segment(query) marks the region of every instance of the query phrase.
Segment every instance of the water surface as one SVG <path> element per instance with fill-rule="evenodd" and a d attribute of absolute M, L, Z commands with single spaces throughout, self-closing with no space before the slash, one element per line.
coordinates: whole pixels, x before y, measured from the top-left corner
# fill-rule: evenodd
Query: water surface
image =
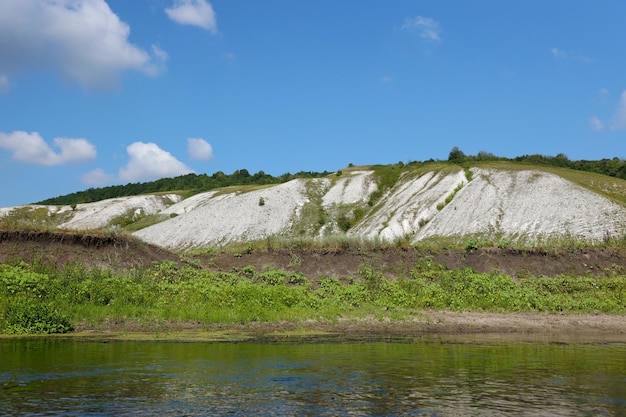
<path fill-rule="evenodd" d="M 207 343 L 101 342 L 53 339 L 0 339 L 0 414 L 61 416 L 144 415 L 173 416 L 233 415 L 290 415 L 487 416 L 513 415 L 528 416 L 626 416 L 626 345 L 621 343 L 535 343 L 488 341 L 459 342 L 425 338 L 400 342 L 304 343 Z"/>

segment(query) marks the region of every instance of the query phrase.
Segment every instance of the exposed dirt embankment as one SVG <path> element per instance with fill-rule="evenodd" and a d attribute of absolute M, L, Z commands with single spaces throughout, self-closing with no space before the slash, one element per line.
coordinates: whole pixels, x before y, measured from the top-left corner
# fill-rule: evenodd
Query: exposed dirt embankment
<path fill-rule="evenodd" d="M 175 261 L 179 259 L 178 255 L 134 239 L 118 236 L 41 231 L 0 231 L 0 263 L 22 260 L 26 262 L 38 261 L 60 265 L 67 262 L 77 262 L 89 266 L 106 267 L 115 269 L 122 268 L 148 267 L 154 262 L 169 260 Z"/>
<path fill-rule="evenodd" d="M 612 248 L 597 248 L 550 251 L 488 248 L 481 248 L 473 251 L 455 250 L 420 250 L 409 248 L 390 247 L 373 250 L 350 249 L 342 250 L 291 250 L 287 249 L 255 251 L 241 254 L 222 253 L 197 257 L 206 268 L 224 271 L 232 271 L 252 264 L 258 271 L 270 269 L 282 269 L 299 272 L 311 279 L 330 277 L 358 277 L 360 266 L 366 265 L 382 271 L 389 277 L 408 276 L 418 263 L 429 262 L 442 265 L 449 269 L 460 268 L 471 268 L 478 272 L 490 273 L 495 271 L 516 277 L 552 277 L 560 275 L 597 277 L 626 272 L 626 251 Z"/>
<path fill-rule="evenodd" d="M 561 274 L 576 276 L 600 276 L 616 273 L 623 275 L 626 268 L 626 249 L 602 248 L 550 251 L 483 248 L 472 251 L 454 250 L 422 251 L 411 248 L 392 247 L 376 249 L 362 249 L 254 250 L 249 253 L 219 253 L 183 258 L 176 254 L 134 239 L 116 236 L 46 232 L 0 231 L 0 263 L 18 261 L 51 263 L 61 267 L 65 262 L 78 262 L 88 266 L 108 267 L 114 269 L 148 267 L 154 262 L 164 261 L 191 262 L 206 269 L 221 271 L 232 271 L 251 265 L 260 271 L 272 268 L 279 268 L 302 273 L 314 282 L 321 277 L 358 277 L 360 265 L 366 264 L 382 271 L 389 277 L 406 275 L 420 262 L 439 263 L 449 268 L 470 267 L 477 271 L 486 272 L 496 270 L 516 276 L 555 276 Z M 626 323 L 623 316 L 594 315 L 503 314 L 467 312 L 425 311 L 416 314 L 414 318 L 398 322 L 372 318 L 341 320 L 332 323 L 314 320 L 303 323 L 281 322 L 275 323 L 255 322 L 244 325 L 224 325 L 190 322 L 173 322 L 145 323 L 140 320 L 104 323 L 99 331 L 106 339 L 116 332 L 138 332 L 144 334 L 166 331 L 179 338 L 195 338 L 195 332 L 200 332 L 198 337 L 213 341 L 214 335 L 205 335 L 206 331 L 222 334 L 240 333 L 246 337 L 263 337 L 315 332 L 353 337 L 402 336 L 429 334 L 463 335 L 474 334 L 514 334 L 526 337 L 530 335 L 561 340 L 565 338 L 595 338 L 625 341 Z M 94 331 L 92 327 L 79 323 L 76 329 Z M 78 333 L 78 336 L 94 337 L 94 333 Z"/>
<path fill-rule="evenodd" d="M 57 243 L 82 246 L 88 248 L 97 248 L 124 244 L 128 245 L 128 240 L 112 236 L 67 233 L 43 231 L 0 231 L 0 242 L 37 242 L 51 244 Z"/>
<path fill-rule="evenodd" d="M 184 257 L 186 262 L 191 260 L 205 269 L 228 272 L 252 265 L 259 271 L 271 269 L 281 269 L 298 272 L 313 280 L 325 277 L 358 277 L 360 266 L 367 265 L 382 271 L 389 277 L 406 276 L 421 262 L 430 262 L 443 265 L 449 269 L 469 267 L 478 272 L 498 271 L 516 277 L 552 277 L 563 274 L 574 276 L 602 276 L 626 272 L 626 249 L 602 248 L 543 250 L 533 250 L 482 248 L 473 251 L 455 250 L 419 250 L 408 247 L 386 247 L 375 249 L 352 248 L 342 249 L 290 249 L 254 250 L 248 253 L 218 253 Z M 180 255 L 135 239 L 118 236 L 31 231 L 0 231 L 0 263 L 22 260 L 26 262 L 43 261 L 61 265 L 66 262 L 80 262 L 87 266 L 109 267 L 114 269 L 125 268 L 150 267 L 154 262 L 171 261 L 183 262 Z"/>

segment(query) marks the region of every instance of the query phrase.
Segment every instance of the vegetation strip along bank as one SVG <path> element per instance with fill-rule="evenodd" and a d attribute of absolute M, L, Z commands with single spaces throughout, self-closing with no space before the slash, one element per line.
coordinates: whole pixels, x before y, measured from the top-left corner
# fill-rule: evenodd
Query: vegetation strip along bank
<path fill-rule="evenodd" d="M 148 328 L 162 321 L 233 325 L 250 323 L 281 322 L 302 323 L 313 320 L 333 323 L 348 318 L 374 317 L 381 321 L 399 322 L 419 316 L 423 310 L 589 314 L 624 314 L 626 310 L 626 277 L 617 270 L 608 272 L 606 277 L 515 278 L 499 273 L 478 273 L 468 268 L 447 269 L 423 257 L 408 274 L 390 279 L 370 264 L 361 264 L 357 275 L 349 279 L 327 278 L 312 280 L 299 273 L 280 269 L 258 270 L 250 265 L 231 272 L 215 272 L 169 261 L 155 263 L 152 267 L 117 271 L 105 268 L 87 267 L 80 263 L 48 264 L 41 262 L 0 264 L 0 332 L 9 334 L 60 333 L 72 331 L 80 323 L 82 329 L 98 329 L 108 322 L 141 321 Z"/>

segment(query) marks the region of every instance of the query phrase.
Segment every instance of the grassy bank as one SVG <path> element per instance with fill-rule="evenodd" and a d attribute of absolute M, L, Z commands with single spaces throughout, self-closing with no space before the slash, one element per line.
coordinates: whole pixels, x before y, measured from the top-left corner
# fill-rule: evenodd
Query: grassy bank
<path fill-rule="evenodd" d="M 405 276 L 391 280 L 371 265 L 362 264 L 357 276 L 342 280 L 331 277 L 313 281 L 297 273 L 280 270 L 259 271 L 251 266 L 227 273 L 219 273 L 168 262 L 157 263 L 151 268 L 115 273 L 108 269 L 88 268 L 76 263 L 69 263 L 59 267 L 36 262 L 32 264 L 0 265 L 0 332 L 11 334 L 42 333 L 61 333 L 73 330 L 79 322 L 82 327 L 98 329 L 106 323 L 132 320 L 147 324 L 163 321 L 235 324 L 266 322 L 320 320 L 332 322 L 342 318 L 376 317 L 381 320 L 399 321 L 417 315 L 423 309 L 434 310 L 500 312 L 537 312 L 577 314 L 624 314 L 626 310 L 626 276 L 618 275 L 596 278 L 562 276 L 554 278 L 532 278 L 514 279 L 507 275 L 477 273 L 470 269 L 448 270 L 424 258 Z"/>

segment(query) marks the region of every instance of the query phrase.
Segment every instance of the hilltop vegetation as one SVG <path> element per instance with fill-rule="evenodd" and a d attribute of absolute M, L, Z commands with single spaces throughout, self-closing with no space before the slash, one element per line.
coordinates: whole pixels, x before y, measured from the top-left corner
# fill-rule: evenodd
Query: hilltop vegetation
<path fill-rule="evenodd" d="M 45 201 L 59 204 L 0 208 L 0 230 L 66 230 L 131 234 L 144 241 L 163 247 L 180 250 L 196 247 L 221 247 L 237 242 L 265 241 L 269 239 L 306 239 L 327 242 L 329 238 L 345 237 L 390 243 L 404 241 L 414 244 L 428 241 L 462 243 L 469 238 L 499 242 L 498 246 L 511 244 L 542 245 L 551 240 L 580 240 L 590 243 L 624 238 L 626 230 L 626 180 L 612 176 L 568 168 L 572 165 L 600 172 L 611 167 L 611 174 L 619 175 L 623 162 L 619 160 L 587 162 L 571 162 L 567 157 L 523 156 L 513 160 L 482 152 L 475 156 L 468 156 L 455 146 L 446 161 L 402 162 L 387 165 L 349 166 L 333 173 L 305 172 L 274 177 L 261 172 L 251 175 L 245 170 L 239 170 L 228 176 L 222 173 L 184 176 L 147 183 L 91 190 Z M 134 192 L 139 194 L 83 203 L 72 202 Z"/>
<path fill-rule="evenodd" d="M 200 192 L 237 185 L 259 185 L 280 184 L 298 178 L 313 178 L 325 176 L 330 172 L 310 172 L 302 171 L 295 174 L 288 173 L 275 177 L 260 171 L 252 175 L 245 169 L 235 171 L 229 175 L 219 171 L 210 176 L 206 174 L 188 174 L 172 178 L 163 178 L 152 182 L 134 183 L 96 188 L 90 188 L 86 190 L 43 200 L 34 204 L 49 205 L 67 205 L 87 203 L 113 198 L 152 193 L 161 193 L 175 191 L 184 191 L 186 197 Z"/>
<path fill-rule="evenodd" d="M 297 178 L 318 178 L 328 176 L 330 172 L 301 171 L 294 174 L 286 173 L 279 176 L 273 176 L 262 171 L 252 174 L 245 169 L 239 169 L 229 175 L 219 171 L 211 175 L 203 174 L 189 174 L 171 178 L 163 178 L 155 181 L 95 188 L 47 199 L 34 203 L 44 205 L 69 205 L 93 202 L 113 198 L 151 193 L 184 192 L 185 197 L 206 191 L 232 186 L 281 184 Z M 573 161 L 561 153 L 555 156 L 547 156 L 536 154 L 519 156 L 514 158 L 501 157 L 482 150 L 476 155 L 467 155 L 456 146 L 450 152 L 447 162 L 430 159 L 422 162 L 416 161 L 386 165 L 375 165 L 371 167 L 376 172 L 381 188 L 372 195 L 372 204 L 387 189 L 391 187 L 403 171 L 422 166 L 427 167 L 444 162 L 454 165 L 468 166 L 476 162 L 505 161 L 537 166 L 567 168 L 575 170 L 596 173 L 626 180 L 626 162 L 619 158 L 596 160 L 583 160 Z"/>
<path fill-rule="evenodd" d="M 591 172 L 618 178 L 626 179 L 626 161 L 620 158 L 615 157 L 611 159 L 591 160 L 570 160 L 565 154 L 560 153 L 555 156 L 547 156 L 538 154 L 524 155 L 513 158 L 500 157 L 488 152 L 482 151 L 475 156 L 469 155 L 465 155 L 458 147 L 454 147 L 450 152 L 448 161 L 460 164 L 474 162 L 497 161 L 511 161 L 526 164 L 553 167 L 567 168 L 582 171 Z"/>

